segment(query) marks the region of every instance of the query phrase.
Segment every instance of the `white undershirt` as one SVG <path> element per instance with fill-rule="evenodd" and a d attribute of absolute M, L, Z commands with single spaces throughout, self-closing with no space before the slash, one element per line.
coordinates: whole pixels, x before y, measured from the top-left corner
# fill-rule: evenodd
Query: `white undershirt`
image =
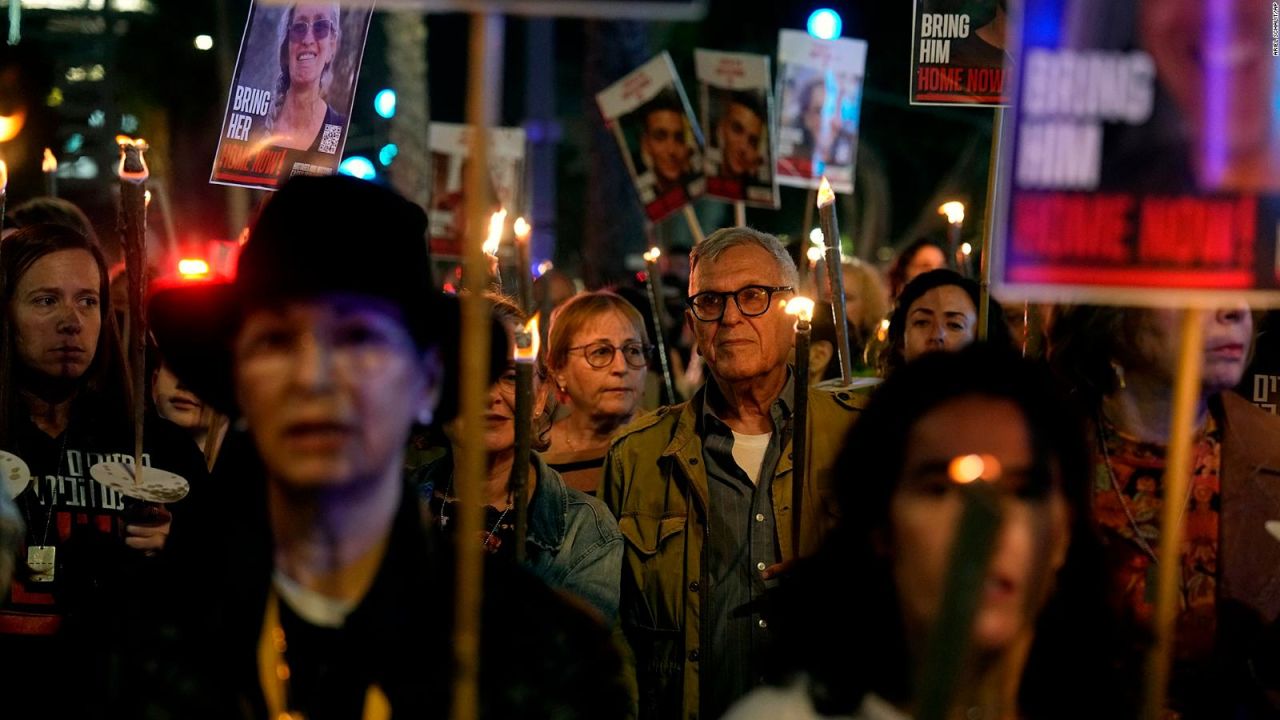
<path fill-rule="evenodd" d="M 347 617 L 355 608 L 356 603 L 334 599 L 303 586 L 277 569 L 273 574 L 273 585 L 281 598 L 300 618 L 315 626 L 329 628 L 341 628 Z"/>
<path fill-rule="evenodd" d="M 753 485 L 758 485 L 758 479 L 763 461 L 772 433 L 768 433 L 755 435 L 741 434 L 735 431 L 731 431 L 733 435 L 732 455 L 736 463 L 750 479 Z"/>

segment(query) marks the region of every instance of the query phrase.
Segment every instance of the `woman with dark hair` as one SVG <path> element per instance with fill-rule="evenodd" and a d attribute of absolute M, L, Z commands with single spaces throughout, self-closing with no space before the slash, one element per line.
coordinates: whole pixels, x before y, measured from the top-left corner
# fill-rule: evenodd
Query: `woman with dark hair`
<path fill-rule="evenodd" d="M 938 244 L 926 238 L 918 238 L 901 251 L 896 257 L 888 272 L 890 299 L 897 300 L 907 284 L 917 276 L 923 273 L 948 266 L 946 254 Z"/>
<path fill-rule="evenodd" d="M 541 378 L 535 375 L 532 441 L 533 448 L 525 486 L 529 495 L 526 567 L 551 587 L 569 592 L 592 605 L 607 625 L 616 621 L 619 598 L 623 540 L 614 518 L 603 502 L 567 485 L 559 473 L 548 466 L 537 451 L 546 450 L 550 419 Z M 465 428 L 456 419 L 443 427 L 451 449 L 443 457 L 414 471 L 411 480 L 428 501 L 446 536 L 457 528 L 449 521 L 458 514 L 453 462 L 464 442 L 482 441 L 486 449 L 487 467 L 484 497 L 486 518 L 483 537 L 471 541 L 482 543 L 488 553 L 514 559 L 516 547 L 515 498 L 511 480 L 515 463 L 516 427 L 516 371 L 513 360 L 490 387 L 484 426 L 477 430 Z M 517 328 L 526 322 L 526 315 L 512 302 L 503 296 L 490 296 L 496 316 L 505 324 L 512 347 Z"/>
<path fill-rule="evenodd" d="M 106 261 L 98 245 L 75 230 L 58 225 L 38 224 L 21 229 L 4 239 L 0 258 L 0 448 L 22 459 L 30 470 L 27 483 L 11 488 L 27 528 L 13 585 L 0 607 L 0 676 L 23 692 L 8 693 L 6 711 L 17 717 L 58 716 L 79 711 L 113 692 L 107 672 L 112 643 L 127 637 L 161 575 L 172 516 L 164 505 L 138 502 L 98 483 L 90 474 L 91 466 L 106 461 L 133 463 L 133 408 L 111 307 Z M 173 426 L 148 413 L 144 430 L 143 463 L 178 474 L 197 487 L 206 471 L 195 446 Z M 67 675 L 83 680 L 84 693 L 65 693 Z"/>
<path fill-rule="evenodd" d="M 1204 313 L 1201 382 L 1196 396 L 1192 470 L 1186 496 L 1174 498 L 1164 491 L 1165 461 L 1171 428 L 1171 406 L 1178 356 L 1177 312 L 1169 310 L 1080 306 L 1060 308 L 1049 331 L 1049 360 L 1089 422 L 1093 464 L 1091 496 L 1095 519 L 1105 541 L 1106 561 L 1121 617 L 1138 627 L 1151 623 L 1164 502 L 1178 502 L 1186 522 L 1180 569 L 1180 604 L 1176 618 L 1169 708 L 1185 717 L 1272 717 L 1280 708 L 1280 643 L 1280 585 L 1275 580 L 1280 561 L 1280 544 L 1268 528 L 1280 513 L 1280 421 L 1229 390 L 1238 384 L 1250 354 L 1253 318 L 1244 304 Z"/>
<path fill-rule="evenodd" d="M 280 70 L 266 124 L 272 135 L 272 144 L 290 149 L 318 151 L 326 125 L 343 126 L 346 119 L 327 102 L 327 93 L 332 80 L 332 65 L 341 42 L 340 12 L 336 2 L 294 3 L 283 13 L 279 54 Z"/>
<path fill-rule="evenodd" d="M 891 316 L 886 345 L 881 350 L 879 361 L 881 375 L 886 376 L 903 365 L 933 351 L 955 351 L 977 340 L 977 311 L 980 301 L 980 291 L 976 282 L 950 269 L 937 269 L 922 274 L 913 279 L 902 292 Z M 1002 306 L 992 297 L 988 297 L 988 342 L 1001 347 L 1012 347 L 1012 341 Z"/>
<path fill-rule="evenodd" d="M 800 566 L 771 623 L 783 637 L 783 676 L 794 680 L 786 689 L 760 689 L 727 717 L 731 719 L 904 718 L 916 711 L 924 689 L 922 672 L 946 597 L 948 568 L 965 500 L 957 460 L 980 465 L 980 476 L 998 495 L 1002 518 L 977 600 L 972 628 L 951 708 L 973 718 L 1124 717 L 1125 693 L 1135 694 L 1139 686 L 1114 673 L 1107 650 L 1116 639 L 1108 622 L 1098 543 L 1089 523 L 1087 459 L 1079 427 L 1062 408 L 1048 373 L 1005 348 L 979 345 L 953 353 L 936 353 L 904 367 L 883 384 L 851 431 L 838 464 L 840 524 L 820 553 Z"/>
<path fill-rule="evenodd" d="M 548 373 L 557 393 L 558 404 L 569 411 L 551 426 L 548 446 L 544 456 L 549 465 L 558 470 L 572 487 L 594 495 L 603 473 L 604 458 L 615 433 L 633 419 L 641 408 L 652 350 L 649 342 L 644 319 L 636 308 L 622 296 L 606 290 L 575 295 L 554 310 L 551 316 L 545 360 Z"/>

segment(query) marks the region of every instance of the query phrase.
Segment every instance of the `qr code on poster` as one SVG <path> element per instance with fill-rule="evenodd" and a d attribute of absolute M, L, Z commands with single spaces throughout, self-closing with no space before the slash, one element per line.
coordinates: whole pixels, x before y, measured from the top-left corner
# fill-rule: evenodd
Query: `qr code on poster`
<path fill-rule="evenodd" d="M 318 148 L 320 152 L 331 154 L 336 153 L 342 129 L 341 125 L 329 124 L 325 124 L 323 130 L 322 137 Z"/>

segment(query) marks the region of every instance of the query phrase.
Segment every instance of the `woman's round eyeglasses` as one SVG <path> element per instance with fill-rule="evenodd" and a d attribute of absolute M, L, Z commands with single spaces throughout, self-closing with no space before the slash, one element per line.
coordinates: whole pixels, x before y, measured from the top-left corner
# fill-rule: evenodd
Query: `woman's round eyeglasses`
<path fill-rule="evenodd" d="M 595 342 L 584 345 L 567 348 L 570 352 L 581 350 L 586 361 L 592 368 L 605 368 L 613 363 L 616 352 L 621 351 L 626 364 L 633 369 L 642 369 L 647 367 L 652 351 L 652 346 L 640 343 L 625 343 L 620 348 L 605 342 Z"/>

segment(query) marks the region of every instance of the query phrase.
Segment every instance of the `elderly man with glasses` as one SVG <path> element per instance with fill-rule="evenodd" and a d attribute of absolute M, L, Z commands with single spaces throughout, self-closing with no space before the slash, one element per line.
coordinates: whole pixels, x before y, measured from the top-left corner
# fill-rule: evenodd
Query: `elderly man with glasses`
<path fill-rule="evenodd" d="M 785 313 L 784 304 L 796 295 L 797 268 L 776 237 L 740 226 L 717 231 L 692 251 L 687 321 L 712 377 L 687 403 L 659 409 L 636 420 L 615 441 L 606 463 L 601 495 L 617 517 L 625 542 L 620 615 L 636 660 L 641 718 L 716 718 L 760 681 L 771 634 L 762 596 L 779 582 L 779 570 L 794 558 L 813 552 L 833 522 L 829 474 L 844 436 L 863 403 L 859 395 L 809 390 L 809 469 L 803 484 L 799 548 L 792 535 L 792 442 L 793 374 L 787 363 L 792 348 L 794 318 Z"/>

